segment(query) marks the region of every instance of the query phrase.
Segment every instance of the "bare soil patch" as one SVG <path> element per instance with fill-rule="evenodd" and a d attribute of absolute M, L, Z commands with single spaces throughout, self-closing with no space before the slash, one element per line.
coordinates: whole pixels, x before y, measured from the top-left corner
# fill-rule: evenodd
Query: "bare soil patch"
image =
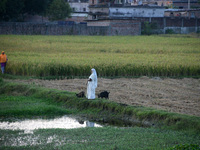
<path fill-rule="evenodd" d="M 140 77 L 142 78 L 124 78 L 112 79 L 98 78 L 98 86 L 96 90 L 96 95 L 102 91 L 106 90 L 110 92 L 109 96 L 109 100 L 130 105 L 142 106 L 165 110 L 170 112 L 174 112 L 178 113 L 191 115 L 200 116 L 200 79 L 185 78 L 183 79 L 174 79 L 168 78 L 162 79 L 158 77 L 156 78 Z M 20 82 L 39 85 L 47 88 L 51 88 L 56 89 L 69 91 L 79 93 L 77 92 L 86 91 L 86 85 L 87 79 L 75 79 L 53 80 L 47 80 L 31 79 L 29 80 L 15 80 L 16 82 Z"/>

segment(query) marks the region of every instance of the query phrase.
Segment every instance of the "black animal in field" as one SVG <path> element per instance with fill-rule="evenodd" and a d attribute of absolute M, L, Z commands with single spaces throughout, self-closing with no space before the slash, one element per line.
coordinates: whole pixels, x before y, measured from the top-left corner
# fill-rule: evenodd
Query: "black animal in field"
<path fill-rule="evenodd" d="M 81 93 L 76 94 L 77 97 L 85 97 L 85 92 L 83 91 L 79 92 Z"/>
<path fill-rule="evenodd" d="M 109 93 L 111 92 L 105 91 L 101 92 L 99 95 L 98 93 L 98 98 L 104 98 L 109 99 Z"/>

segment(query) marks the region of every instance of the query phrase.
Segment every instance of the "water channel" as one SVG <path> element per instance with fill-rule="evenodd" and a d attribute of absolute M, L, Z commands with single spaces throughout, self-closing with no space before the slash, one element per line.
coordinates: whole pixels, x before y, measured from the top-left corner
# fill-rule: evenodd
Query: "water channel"
<path fill-rule="evenodd" d="M 0 121 L 0 129 L 3 130 L 20 130 L 23 132 L 19 132 L 19 135 L 13 137 L 8 135 L 2 135 L 2 137 L 0 133 L 0 142 L 2 146 L 26 146 L 30 145 L 32 146 L 36 145 L 40 145 L 42 142 L 47 144 L 56 142 L 59 146 L 67 143 L 65 142 L 69 140 L 64 137 L 60 140 L 58 135 L 48 135 L 45 139 L 40 135 L 36 135 L 34 134 L 34 130 L 41 129 L 72 129 L 76 128 L 97 127 L 104 127 L 102 125 L 92 122 L 91 122 L 86 119 L 75 118 L 71 116 L 63 116 L 59 118 L 49 119 L 30 119 L 20 120 L 10 119 L 13 121 Z M 111 123 L 108 124 L 114 126 L 114 123 L 115 124 L 111 119 Z M 124 124 L 123 125 L 123 126 L 127 123 L 119 121 Z M 105 125 L 109 122 L 105 121 L 107 122 Z"/>
<path fill-rule="evenodd" d="M 0 129 L 18 130 L 24 130 L 25 133 L 30 133 L 34 131 L 32 130 L 39 129 L 46 129 L 53 128 L 70 129 L 76 128 L 93 127 L 102 127 L 101 125 L 93 122 L 87 121 L 80 121 L 74 118 L 73 118 L 66 116 L 61 116 L 63 117 L 52 119 L 28 119 L 20 121 L 12 122 L 7 122 L 9 121 L 4 122 L 0 122 Z"/>
<path fill-rule="evenodd" d="M 41 144 L 41 139 L 40 135 L 34 135 L 34 130 L 41 129 L 72 129 L 76 128 L 95 127 L 102 127 L 102 125 L 93 122 L 87 121 L 89 120 L 76 119 L 70 116 L 61 116 L 63 117 L 52 119 L 34 119 L 16 120 L 11 122 L 9 121 L 0 121 L 0 129 L 3 130 L 19 130 L 23 131 L 18 133 L 20 134 L 16 137 L 9 137 L 8 139 L 7 135 L 4 135 L 4 136 L 0 134 L 0 144 L 1 142 L 0 148 L 1 150 L 1 146 L 23 146 L 32 145 L 32 146 Z M 57 141 L 55 142 L 59 145 L 66 144 L 64 143 L 68 140 L 64 139 L 60 140 L 57 135 L 49 135 L 44 139 L 42 140 L 47 140 L 43 143 L 51 143 Z"/>

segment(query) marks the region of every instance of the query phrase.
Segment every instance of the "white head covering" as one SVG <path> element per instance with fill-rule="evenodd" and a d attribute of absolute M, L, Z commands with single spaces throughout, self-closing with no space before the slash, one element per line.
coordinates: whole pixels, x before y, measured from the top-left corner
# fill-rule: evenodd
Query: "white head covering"
<path fill-rule="evenodd" d="M 91 77 L 93 78 L 94 82 L 95 89 L 97 86 L 97 74 L 95 69 L 93 67 L 91 70 L 92 72 Z"/>

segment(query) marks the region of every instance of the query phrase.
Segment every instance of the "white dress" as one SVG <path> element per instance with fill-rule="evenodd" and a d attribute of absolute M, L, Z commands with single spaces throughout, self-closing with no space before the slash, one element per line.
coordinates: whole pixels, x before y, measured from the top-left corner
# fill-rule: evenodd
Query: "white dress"
<path fill-rule="evenodd" d="M 96 70 L 94 69 L 92 69 L 92 73 L 89 78 L 90 79 L 93 81 L 88 81 L 87 88 L 87 93 L 86 97 L 89 99 L 95 99 L 95 90 L 97 86 L 97 79 Z"/>

